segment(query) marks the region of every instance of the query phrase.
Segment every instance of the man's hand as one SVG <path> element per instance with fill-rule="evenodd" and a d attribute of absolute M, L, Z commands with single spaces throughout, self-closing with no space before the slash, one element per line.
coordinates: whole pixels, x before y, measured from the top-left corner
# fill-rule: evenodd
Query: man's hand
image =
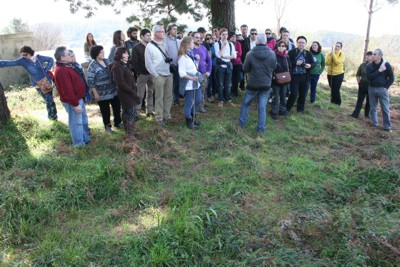
<path fill-rule="evenodd" d="M 385 71 L 386 69 L 386 68 L 385 64 L 381 64 L 381 65 L 378 71 L 381 72 Z"/>
<path fill-rule="evenodd" d="M 83 110 L 82 109 L 79 105 L 75 107 L 74 106 L 74 111 L 77 113 L 82 113 Z"/>

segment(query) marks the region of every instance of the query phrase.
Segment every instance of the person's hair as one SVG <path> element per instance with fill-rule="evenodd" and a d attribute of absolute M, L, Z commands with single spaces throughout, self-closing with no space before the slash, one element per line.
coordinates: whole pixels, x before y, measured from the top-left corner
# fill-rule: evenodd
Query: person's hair
<path fill-rule="evenodd" d="M 289 32 L 285 27 L 281 27 L 279 31 L 281 34 L 285 32 Z"/>
<path fill-rule="evenodd" d="M 373 55 L 373 52 L 371 51 L 369 51 L 365 54 L 368 55 Z"/>
<path fill-rule="evenodd" d="M 343 46 L 342 42 L 336 42 L 336 44 L 340 44 L 342 50 Z"/>
<path fill-rule="evenodd" d="M 54 58 L 58 61 L 60 61 L 62 56 L 64 56 L 65 52 L 65 50 L 66 50 L 68 49 L 64 46 L 59 46 L 61 47 L 57 47 L 54 54 Z"/>
<path fill-rule="evenodd" d="M 155 33 L 158 31 L 160 31 L 162 28 L 164 31 L 164 27 L 161 25 L 154 25 L 152 29 L 152 32 Z"/>
<path fill-rule="evenodd" d="M 296 40 L 297 43 L 299 39 L 304 39 L 307 44 L 307 40 L 305 36 L 298 36 Z"/>
<path fill-rule="evenodd" d="M 278 47 L 282 44 L 284 44 L 286 48 L 287 49 L 288 49 L 288 45 L 285 41 L 281 40 L 280 39 L 277 43 L 277 47 Z"/>
<path fill-rule="evenodd" d="M 206 33 L 206 31 L 204 27 L 199 27 L 197 30 L 197 32 L 202 33 Z"/>
<path fill-rule="evenodd" d="M 318 48 L 317 52 L 320 53 L 322 49 L 322 48 L 321 44 L 317 41 L 313 41 L 312 44 L 315 44 L 313 43 L 317 44 Z M 311 44 L 310 51 L 312 50 L 312 46 Z"/>
<path fill-rule="evenodd" d="M 266 42 L 266 35 L 264 33 L 260 33 L 259 35 L 258 33 L 256 40 L 256 44 L 265 44 Z"/>
<path fill-rule="evenodd" d="M 229 31 L 225 28 L 221 28 L 219 31 L 219 33 L 221 36 L 223 32 L 227 32 Z"/>
<path fill-rule="evenodd" d="M 173 27 L 177 27 L 177 24 L 173 23 L 169 23 L 171 24 L 168 24 L 166 32 L 167 32 L 167 34 L 171 31 Z"/>
<path fill-rule="evenodd" d="M 88 33 L 86 36 L 86 42 L 89 47 L 95 45 L 96 45 L 96 43 L 94 39 L 95 38 L 91 38 L 93 39 L 90 41 L 89 39 L 89 35 L 92 35 L 92 37 L 94 36 L 93 35 L 92 33 Z"/>
<path fill-rule="evenodd" d="M 205 40 L 207 40 L 207 38 L 211 38 L 212 39 L 213 38 L 211 34 L 206 34 L 205 36 Z"/>
<path fill-rule="evenodd" d="M 114 55 L 114 60 L 116 61 L 120 61 L 122 58 L 123 54 L 127 52 L 128 51 L 127 48 L 123 47 L 117 47 L 117 48 Z"/>
<path fill-rule="evenodd" d="M 149 29 L 142 29 L 140 32 L 140 37 L 144 36 L 148 33 L 151 33 Z"/>
<path fill-rule="evenodd" d="M 187 36 L 192 36 L 192 33 L 194 32 L 190 31 L 187 33 Z"/>
<path fill-rule="evenodd" d="M 181 41 L 178 51 L 178 55 L 179 59 L 182 55 L 186 55 L 187 53 L 188 47 L 191 43 L 193 39 L 191 36 L 185 36 Z"/>
<path fill-rule="evenodd" d="M 120 30 L 118 30 L 114 32 L 113 37 L 113 44 L 117 46 L 117 47 L 121 46 L 121 39 L 122 31 Z"/>
<path fill-rule="evenodd" d="M 245 24 L 244 24 L 240 26 L 240 28 L 244 28 L 244 27 L 248 28 L 249 27 Z"/>
<path fill-rule="evenodd" d="M 92 59 L 96 59 L 97 57 L 104 48 L 102 47 L 104 46 L 99 45 L 95 45 L 91 47 L 90 51 L 90 55 Z"/>
<path fill-rule="evenodd" d="M 375 49 L 375 51 L 377 51 L 382 58 L 383 56 L 383 51 L 379 48 Z"/>
<path fill-rule="evenodd" d="M 285 29 L 285 31 L 284 29 L 281 33 L 281 35 L 284 33 L 289 33 L 290 35 L 290 32 L 289 31 Z"/>
<path fill-rule="evenodd" d="M 200 38 L 201 36 L 201 32 L 195 31 L 196 32 L 192 32 L 191 35 L 193 38 L 196 33 L 200 34 Z"/>
<path fill-rule="evenodd" d="M 265 31 L 265 32 L 270 31 L 272 35 L 272 30 L 269 28 L 268 27 Z"/>
<path fill-rule="evenodd" d="M 127 35 L 129 39 L 131 37 L 131 33 L 136 31 L 137 33 L 138 31 L 139 30 L 135 27 L 129 27 L 127 31 Z"/>
<path fill-rule="evenodd" d="M 20 50 L 20 53 L 26 53 L 31 55 L 32 56 L 33 56 L 35 52 L 31 47 L 27 46 L 23 46 Z"/>
<path fill-rule="evenodd" d="M 236 36 L 237 37 L 235 32 L 229 32 L 228 35 L 228 40 L 229 40 L 234 36 Z"/>
<path fill-rule="evenodd" d="M 254 33 L 254 31 L 257 32 L 257 29 L 254 28 L 250 29 L 250 33 L 251 32 L 253 31 Z"/>

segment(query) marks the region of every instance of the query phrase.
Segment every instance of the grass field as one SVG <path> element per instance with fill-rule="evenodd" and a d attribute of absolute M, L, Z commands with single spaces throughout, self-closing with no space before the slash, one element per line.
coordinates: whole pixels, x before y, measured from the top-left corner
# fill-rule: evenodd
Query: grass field
<path fill-rule="evenodd" d="M 349 118 L 356 101 L 356 89 L 350 82 L 342 87 L 343 105 L 339 107 L 329 104 L 330 92 L 322 86 L 318 88 L 317 102 L 312 105 L 307 103 L 305 115 L 293 114 L 274 122 L 268 115 L 266 135 L 257 135 L 255 131 L 257 115 L 253 104 L 250 113 L 250 119 L 246 129 L 237 127 L 240 106 L 219 108 L 214 104 L 208 104 L 208 114 L 201 115 L 202 127 L 194 133 L 185 127 L 181 108 L 173 107 L 172 114 L 180 119 L 160 129 L 151 119 L 143 118 L 136 124 L 138 141 L 125 140 L 121 129 L 110 135 L 104 132 L 98 109 L 94 104 L 88 107 L 93 140 L 87 148 L 72 149 L 65 111 L 57 99 L 60 121 L 50 123 L 46 118 L 45 106 L 32 88 L 12 89 L 7 92 L 9 106 L 12 111 L 12 120 L 6 125 L 1 125 L 0 140 L 0 266 L 305 266 L 398 266 L 400 259 L 400 97 L 398 89 L 392 89 L 391 107 L 394 132 L 389 133 L 372 128 L 368 120 Z"/>

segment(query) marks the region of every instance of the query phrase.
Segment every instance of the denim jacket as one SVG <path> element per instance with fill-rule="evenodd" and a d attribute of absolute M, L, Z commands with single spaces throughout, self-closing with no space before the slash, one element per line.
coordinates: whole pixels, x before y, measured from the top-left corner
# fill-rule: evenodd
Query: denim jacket
<path fill-rule="evenodd" d="M 47 71 L 51 69 L 53 65 L 54 61 L 53 58 L 45 56 L 37 55 L 37 59 L 35 63 L 31 60 L 22 57 L 16 60 L 0 60 L 0 68 L 3 67 L 7 67 L 22 66 L 28 73 L 31 79 L 32 85 L 36 87 L 37 81 L 41 80 L 44 76 L 51 82 L 52 80 Z"/>

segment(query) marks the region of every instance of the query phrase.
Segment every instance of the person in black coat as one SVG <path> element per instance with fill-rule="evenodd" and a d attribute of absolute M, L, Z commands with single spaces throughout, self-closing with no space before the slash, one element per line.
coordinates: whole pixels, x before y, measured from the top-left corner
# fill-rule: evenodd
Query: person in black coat
<path fill-rule="evenodd" d="M 306 99 L 309 81 L 309 72 L 315 65 L 312 54 L 308 50 L 304 50 L 307 43 L 307 39 L 303 36 L 298 36 L 296 42 L 297 40 L 297 48 L 289 51 L 289 57 L 292 68 L 291 73 L 292 81 L 291 79 L 290 94 L 286 106 L 289 113 L 294 104 L 297 98 L 297 113 L 304 113 L 305 101 Z"/>

